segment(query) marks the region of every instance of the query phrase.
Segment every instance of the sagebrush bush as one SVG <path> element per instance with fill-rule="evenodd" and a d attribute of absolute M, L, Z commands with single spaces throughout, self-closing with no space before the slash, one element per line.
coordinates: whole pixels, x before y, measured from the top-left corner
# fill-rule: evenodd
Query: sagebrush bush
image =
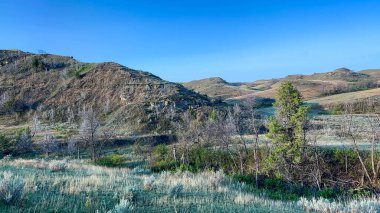
<path fill-rule="evenodd" d="M 67 166 L 66 162 L 60 161 L 54 161 L 50 163 L 49 166 L 50 171 L 55 172 L 64 171 L 67 167 Z"/>
<path fill-rule="evenodd" d="M 126 193 L 124 199 L 128 199 L 130 201 L 135 201 L 136 199 L 136 197 L 139 191 L 139 189 L 135 187 L 129 187 L 126 189 Z"/>
<path fill-rule="evenodd" d="M 170 197 L 177 198 L 181 196 L 184 188 L 182 184 L 176 184 L 169 188 L 169 193 Z"/>
<path fill-rule="evenodd" d="M 131 174 L 136 175 L 142 175 L 147 174 L 145 175 L 150 174 L 151 174 L 151 171 L 148 169 L 143 168 L 138 166 L 138 167 L 133 168 L 130 172 Z"/>
<path fill-rule="evenodd" d="M 144 180 L 144 184 L 143 185 L 145 190 L 151 190 L 153 187 L 156 180 L 156 177 L 152 175 L 150 176 Z"/>
<path fill-rule="evenodd" d="M 99 158 L 95 161 L 95 164 L 100 166 L 115 167 L 121 167 L 125 162 L 125 160 L 123 156 L 118 154 L 111 154 L 113 155 L 106 156 Z"/>
<path fill-rule="evenodd" d="M 12 158 L 12 155 L 8 154 L 10 155 L 6 155 L 0 160 L 3 162 L 10 162 Z"/>
<path fill-rule="evenodd" d="M 22 178 L 18 176 L 14 176 L 11 172 L 3 172 L 1 176 L 0 183 L 0 198 L 4 203 L 8 204 L 12 203 L 16 203 L 21 199 L 23 192 L 25 184 L 23 179 Z"/>
<path fill-rule="evenodd" d="M 333 201 L 323 198 L 314 198 L 310 199 L 302 198 L 298 201 L 298 205 L 302 207 L 307 211 L 326 212 L 365 212 L 372 213 L 379 212 L 380 208 L 380 203 L 378 198 L 374 197 L 372 198 L 363 198 L 355 200 L 341 201 L 342 202 Z"/>
<path fill-rule="evenodd" d="M 120 200 L 119 204 L 116 205 L 113 210 L 106 212 L 109 213 L 122 213 L 133 212 L 133 210 L 134 208 L 132 203 L 127 199 L 124 199 L 124 198 Z"/>

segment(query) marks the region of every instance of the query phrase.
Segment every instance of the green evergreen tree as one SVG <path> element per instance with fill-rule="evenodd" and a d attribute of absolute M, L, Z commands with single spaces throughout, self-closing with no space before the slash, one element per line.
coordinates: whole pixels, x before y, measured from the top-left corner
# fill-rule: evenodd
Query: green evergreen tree
<path fill-rule="evenodd" d="M 276 108 L 275 116 L 270 118 L 267 125 L 268 131 L 267 137 L 272 140 L 273 145 L 270 156 L 268 159 L 269 167 L 275 171 L 278 176 L 287 179 L 294 179 L 293 171 L 295 173 L 295 167 L 301 163 L 302 163 L 303 150 L 305 146 L 306 142 L 305 138 L 307 122 L 308 121 L 307 114 L 309 107 L 303 105 L 303 100 L 299 91 L 289 82 L 282 82 L 277 91 L 276 100 L 274 104 L 275 110 Z"/>

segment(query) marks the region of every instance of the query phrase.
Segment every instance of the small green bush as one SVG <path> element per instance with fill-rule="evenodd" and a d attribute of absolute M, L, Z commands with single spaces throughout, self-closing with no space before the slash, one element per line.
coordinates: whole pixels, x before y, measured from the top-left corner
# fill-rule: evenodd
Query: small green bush
<path fill-rule="evenodd" d="M 34 68 L 38 68 L 40 66 L 40 62 L 38 58 L 36 57 L 34 57 L 32 61 L 32 67 Z"/>
<path fill-rule="evenodd" d="M 3 156 L 8 155 L 13 153 L 15 146 L 15 140 L 13 140 L 1 134 L 0 135 L 0 156 Z"/>
<path fill-rule="evenodd" d="M 235 174 L 234 173 L 233 178 L 240 182 L 243 182 L 249 184 L 254 184 L 254 179 L 253 177 L 255 176 L 251 175 L 239 174 Z"/>
<path fill-rule="evenodd" d="M 86 65 L 84 65 L 79 68 L 80 69 L 74 70 L 70 70 L 68 73 L 69 76 L 72 77 L 80 78 L 82 77 L 91 70 L 92 66 L 88 64 Z"/>
<path fill-rule="evenodd" d="M 330 198 L 334 198 L 336 195 L 336 191 L 332 188 L 324 188 L 326 189 L 322 189 L 318 191 L 316 195 L 318 196 L 316 197 L 321 197 L 329 199 Z"/>
<path fill-rule="evenodd" d="M 161 160 L 152 165 L 150 168 L 153 172 L 170 171 L 175 171 L 176 169 L 179 165 L 176 161 L 168 160 L 169 161 L 163 160 Z"/>
<path fill-rule="evenodd" d="M 273 189 L 274 190 L 278 190 L 284 188 L 282 181 L 280 179 L 272 178 L 266 178 L 264 181 L 264 188 L 271 190 Z"/>
<path fill-rule="evenodd" d="M 4 105 L 5 109 L 9 110 L 13 110 L 15 107 L 16 103 L 16 99 L 14 98 L 11 99 L 4 103 Z"/>
<path fill-rule="evenodd" d="M 165 160 L 169 157 L 169 150 L 167 146 L 163 144 L 156 146 L 153 151 L 153 156 L 156 161 L 160 161 Z"/>
<path fill-rule="evenodd" d="M 123 156 L 118 154 L 113 154 L 111 155 L 102 157 L 96 160 L 95 163 L 96 165 L 110 167 L 121 167 L 125 162 L 125 160 Z"/>

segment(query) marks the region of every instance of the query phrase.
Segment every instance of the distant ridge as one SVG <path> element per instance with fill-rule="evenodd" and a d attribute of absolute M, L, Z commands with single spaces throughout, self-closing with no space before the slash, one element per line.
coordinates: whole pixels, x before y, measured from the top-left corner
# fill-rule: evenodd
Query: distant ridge
<path fill-rule="evenodd" d="M 279 84 L 283 81 L 290 81 L 299 89 L 305 99 L 308 100 L 320 97 L 336 94 L 369 89 L 378 87 L 380 78 L 380 69 L 372 69 L 356 72 L 346 68 L 339 68 L 328 72 L 316 73 L 309 75 L 289 75 L 283 78 L 267 80 L 260 80 L 250 83 L 229 83 L 222 79 L 218 78 L 209 78 L 183 83 L 183 85 L 200 93 L 205 94 L 211 97 L 220 97 L 227 101 L 231 100 L 236 101 L 254 97 L 269 98 L 274 98 Z"/>

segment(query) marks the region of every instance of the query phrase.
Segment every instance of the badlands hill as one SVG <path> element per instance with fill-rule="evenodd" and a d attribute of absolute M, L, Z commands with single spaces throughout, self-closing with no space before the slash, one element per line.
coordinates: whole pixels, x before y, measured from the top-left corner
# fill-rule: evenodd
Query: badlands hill
<path fill-rule="evenodd" d="M 137 71 L 112 62 L 100 63 L 82 63 L 70 57 L 47 54 L 35 54 L 14 50 L 0 50 L 0 125 L 13 125 L 21 122 L 30 121 L 32 114 L 38 113 L 43 120 L 52 120 L 56 122 L 65 122 L 70 119 L 78 121 L 81 111 L 91 108 L 95 110 L 102 119 L 109 125 L 114 124 L 121 129 L 128 129 L 132 132 L 139 133 L 145 133 L 168 130 L 169 120 L 174 118 L 172 116 L 190 108 L 198 110 L 211 105 L 210 100 L 205 96 L 192 91 L 179 84 L 166 81 L 147 72 Z"/>

